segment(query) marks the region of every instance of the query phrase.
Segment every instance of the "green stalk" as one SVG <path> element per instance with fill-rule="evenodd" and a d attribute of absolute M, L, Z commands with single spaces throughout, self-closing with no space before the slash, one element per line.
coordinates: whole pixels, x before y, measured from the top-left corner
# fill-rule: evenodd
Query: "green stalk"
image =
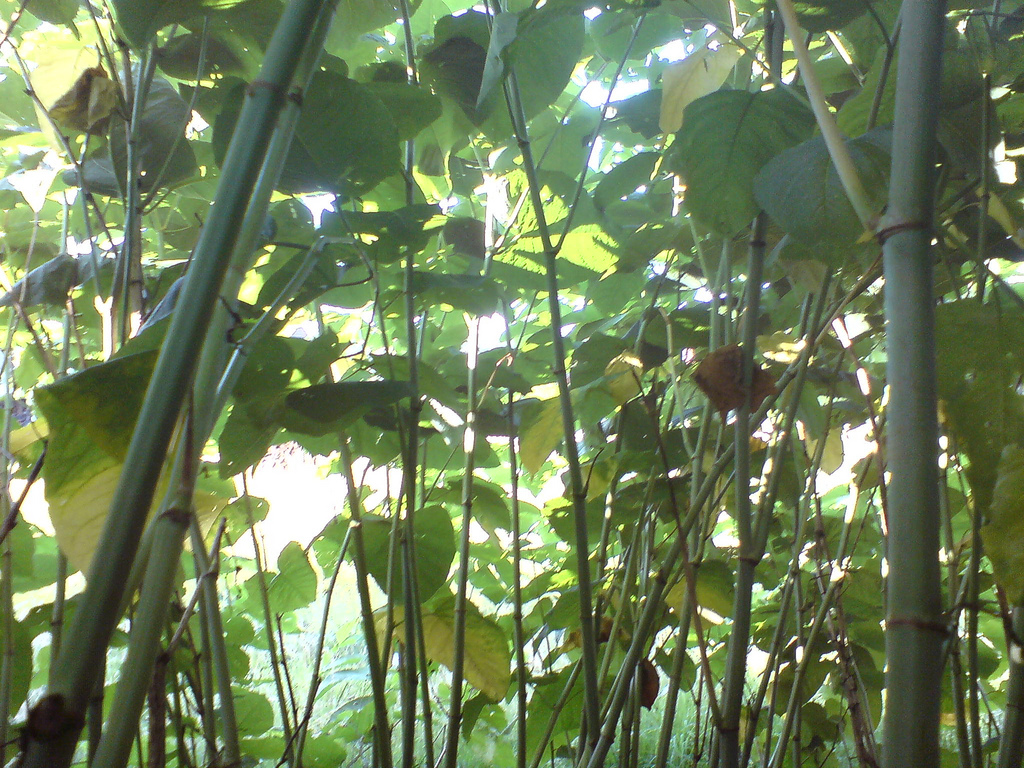
<path fill-rule="evenodd" d="M 9 729 L 15 651 L 13 634 L 14 624 L 13 589 L 12 583 L 13 571 L 13 558 L 11 537 L 7 537 L 2 544 L 3 549 L 0 553 L 0 620 L 3 629 L 2 660 L 0 664 L 0 739 L 0 764 L 6 764 L 6 749 L 9 742 Z M 0 497 L 0 508 L 6 518 L 6 508 L 9 504 L 9 496 L 4 492 Z"/>
<path fill-rule="evenodd" d="M 386 683 L 383 662 L 378 645 L 374 616 L 370 600 L 365 549 L 362 526 L 362 510 L 352 465 L 352 458 L 347 439 L 342 438 L 339 447 L 346 481 L 351 523 L 350 528 L 353 546 L 353 564 L 356 571 L 356 583 L 360 606 L 360 612 L 364 633 L 374 706 L 376 752 L 383 768 L 392 768 L 391 732 L 388 720 L 388 707 L 386 699 Z"/>
<path fill-rule="evenodd" d="M 406 450 L 403 455 L 403 475 L 405 504 L 404 535 L 402 539 L 404 609 L 401 691 L 402 707 L 402 766 L 412 768 L 415 763 L 415 742 L 418 677 L 417 673 L 418 629 L 421 624 L 420 607 L 417 597 L 415 544 L 416 486 L 419 473 L 419 419 L 423 402 L 419 387 L 418 349 L 415 307 L 416 297 L 413 288 L 415 254 L 411 249 L 406 255 L 404 267 L 405 284 L 406 334 L 411 395 L 411 407 Z M 400 0 L 408 84 L 416 85 L 417 79 L 414 41 L 411 26 L 411 13 L 408 0 Z M 415 144 L 411 139 L 405 144 L 405 204 L 411 206 L 415 201 L 417 190 L 413 174 L 415 159 Z M 461 660 L 459 650 L 459 610 L 465 611 L 464 592 L 461 601 L 456 597 L 456 635 L 454 657 L 460 669 L 455 675 L 461 683 Z M 452 706 L 453 717 L 457 717 L 459 707 Z M 471 470 L 466 473 L 471 479 Z M 453 684 L 453 699 L 456 690 Z"/>
<path fill-rule="evenodd" d="M 865 229 L 874 232 L 878 217 L 877 212 L 872 208 L 863 185 L 835 119 L 830 110 L 802 35 L 792 0 L 776 0 L 797 59 L 810 104 L 828 151 L 847 196 Z"/>
<path fill-rule="evenodd" d="M 615 725 L 620 714 L 629 685 L 629 680 L 662 608 L 661 601 L 677 562 L 685 547 L 685 539 L 715 491 L 718 480 L 733 459 L 735 444 L 729 444 L 706 474 L 700 488 L 692 497 L 689 509 L 681 522 L 674 542 L 666 554 L 656 574 L 644 608 L 633 630 L 633 637 L 613 686 L 598 742 L 588 764 L 588 768 L 600 768 L 615 738 Z M 836 311 L 849 300 L 850 293 L 828 312 L 822 325 L 812 330 L 811 337 L 816 340 L 825 333 Z M 791 365 L 777 381 L 777 390 L 782 393 L 797 375 L 797 365 Z M 776 398 L 768 397 L 751 420 L 758 424 L 774 404 Z M 859 283 L 852 291 L 864 290 Z"/>
<path fill-rule="evenodd" d="M 584 686 L 584 713 L 588 745 L 580 745 L 580 752 L 590 751 L 597 739 L 600 726 L 600 696 L 597 673 L 597 646 L 594 622 L 587 525 L 586 494 L 575 435 L 576 427 L 566 366 L 566 352 L 563 338 L 557 267 L 557 250 L 553 242 L 544 211 L 542 190 L 537 175 L 515 72 L 510 65 L 505 91 L 509 111 L 528 180 L 530 196 L 537 220 L 537 225 L 544 251 L 553 352 L 553 369 L 559 393 L 565 445 L 565 459 L 568 466 L 575 530 L 575 542 L 580 608 L 580 625 Z M 447 768 L 454 768 L 453 762 Z"/>
<path fill-rule="evenodd" d="M 179 561 L 188 520 L 186 495 L 192 495 L 199 459 L 197 446 L 207 440 L 213 421 L 224 407 L 227 392 L 232 388 L 242 367 L 242 356 L 237 353 L 223 375 L 220 390 L 203 389 L 204 396 L 199 407 L 205 415 L 204 431 L 198 434 L 191 430 L 196 419 L 189 418 L 189 440 L 180 445 L 172 474 L 172 485 L 178 490 L 161 507 L 161 512 L 152 524 L 152 540 L 156 543 L 150 549 L 139 612 L 168 602 L 173 589 L 178 570 L 170 565 Z M 139 613 L 131 635 L 128 660 L 122 670 L 114 707 L 98 753 L 107 765 L 120 766 L 127 759 L 131 736 L 129 726 L 139 719 L 147 690 L 142 686 L 151 676 L 163 623 L 163 614 L 143 615 Z M 322 239 L 309 252 L 284 289 L 239 346 L 249 348 L 268 331 L 278 310 L 304 281 L 322 244 Z M 278 152 L 269 156 L 257 188 L 272 187 L 278 173 L 267 173 L 267 165 L 279 169 L 291 137 L 292 122 L 276 131 L 270 147 Z M 204 347 L 197 380 L 205 383 L 220 373 L 219 350 L 223 349 L 223 336 L 211 332 Z M 246 221 L 255 218 L 252 213 L 255 201 L 247 212 Z"/>
<path fill-rule="evenodd" d="M 256 579 L 263 611 L 264 630 L 281 718 L 284 742 L 284 752 L 282 760 L 292 768 L 296 766 L 293 749 L 293 734 L 289 717 L 285 688 L 277 646 L 274 634 L 274 618 L 269 599 L 269 590 L 266 577 L 266 569 L 261 552 L 261 544 L 255 530 L 255 523 L 248 502 L 249 496 L 247 487 L 245 489 L 246 509 L 249 521 L 249 533 L 252 539 L 256 571 Z"/>
<path fill-rule="evenodd" d="M 879 236 L 883 243 L 889 400 L 888 465 L 892 478 L 888 488 L 889 528 L 888 551 L 888 606 L 886 622 L 886 706 L 883 723 L 884 741 L 883 767 L 938 765 L 943 642 L 946 635 L 939 569 L 937 466 L 938 440 L 931 233 L 932 229 L 938 106 L 945 2 L 910 0 L 904 3 L 897 80 L 889 205 Z"/>
<path fill-rule="evenodd" d="M 971 527 L 972 532 L 971 547 L 967 575 L 966 627 L 967 685 L 968 725 L 970 751 L 969 765 L 973 768 L 981 768 L 984 760 L 981 728 L 980 693 L 980 679 L 978 649 L 979 637 L 978 633 L 981 566 L 981 561 L 984 549 L 981 534 L 983 512 L 979 503 L 973 505 Z"/>
<path fill-rule="evenodd" d="M 1010 670 L 1002 733 L 1000 739 L 997 767 L 1002 768 L 1019 768 L 1024 760 L 1024 661 L 1020 639 L 1024 636 L 1024 607 L 1019 605 L 1014 608 L 1012 618 L 1013 636 L 1007 638 L 1010 661 Z"/>
<path fill-rule="evenodd" d="M 754 572 L 764 552 L 756 539 L 750 494 L 750 464 L 751 404 L 753 371 L 765 246 L 764 233 L 767 223 L 765 214 L 759 214 L 752 228 L 743 325 L 742 389 L 745 393 L 745 403 L 737 410 L 734 433 L 735 457 L 735 521 L 739 540 L 732 624 L 729 634 L 725 678 L 723 683 L 722 718 L 720 725 L 719 752 L 723 768 L 738 768 L 740 757 L 740 722 L 746 674 L 746 662 L 749 643 Z"/>
<path fill-rule="evenodd" d="M 578 661 L 571 669 L 562 692 L 552 708 L 545 730 L 539 741 L 533 759 L 530 764 L 530 768 L 539 768 L 559 717 L 565 706 L 582 670 L 582 664 Z"/>
<path fill-rule="evenodd" d="M 130 755 L 133 738 L 139 722 L 139 717 L 153 678 L 153 667 L 160 636 L 164 628 L 174 583 L 180 562 L 180 543 L 194 514 L 192 503 L 196 477 L 188 468 L 179 473 L 179 483 L 165 509 L 161 511 L 156 523 L 161 535 L 176 540 L 178 546 L 154 547 L 148 563 L 139 604 L 132 623 L 131 639 L 127 656 L 121 667 L 120 678 L 103 734 L 99 741 L 93 763 L 108 768 L 120 768 L 126 765 Z M 193 450 L 190 419 L 185 429 L 188 435 L 178 459 L 190 467 Z"/>
<path fill-rule="evenodd" d="M 231 684 L 232 680 L 218 599 L 216 578 L 200 579 L 196 589 L 201 590 L 202 608 L 202 620 L 208 631 L 216 686 L 220 694 L 219 718 L 221 723 L 222 755 L 224 768 L 235 768 L 239 765 L 241 756 Z M 202 574 L 211 573 L 215 575 L 219 572 L 219 566 L 215 569 L 205 552 L 203 538 L 197 518 L 193 516 L 190 526 L 192 548 L 198 571 Z M 207 718 L 213 716 L 213 711 L 206 713 Z M 216 559 L 216 552 L 211 556 Z"/>
<path fill-rule="evenodd" d="M 313 657 L 314 661 L 303 715 L 298 722 L 295 755 L 297 764 L 302 766 L 302 757 L 317 694 L 321 681 L 320 673 L 329 622 L 331 603 L 350 540 L 351 532 L 349 532 L 342 543 L 334 569 L 331 574 L 323 600 L 323 608 L 321 614 L 321 621 Z"/>
<path fill-rule="evenodd" d="M 155 43 L 148 46 L 142 60 L 134 91 L 131 95 L 131 120 L 124 128 L 126 135 L 126 178 L 122 180 L 124 187 L 123 203 L 125 219 L 124 239 L 117 262 L 116 277 L 112 290 L 114 299 L 111 312 L 115 312 L 115 305 L 120 303 L 120 313 L 116 314 L 117 343 L 124 344 L 131 335 L 130 315 L 142 309 L 142 273 L 141 262 L 142 240 L 142 210 L 138 145 L 141 133 L 141 121 L 155 73 L 156 61 Z M 126 61 L 126 75 L 130 78 L 131 72 Z"/>
<path fill-rule="evenodd" d="M 53 685 L 33 709 L 32 725 L 27 729 L 23 768 L 62 768 L 70 763 L 82 724 L 84 710 L 118 618 L 126 581 L 145 523 L 173 430 L 196 367 L 198 355 L 259 169 L 278 115 L 283 106 L 305 42 L 325 0 L 294 0 L 285 10 L 269 45 L 258 84 L 251 87 L 226 157 L 217 198 L 203 227 L 176 311 L 173 316 L 146 395 L 98 549 L 95 553 L 81 607 L 70 624 L 66 645 L 75 651 L 62 653 Z"/>
<path fill-rule="evenodd" d="M 691 617 L 688 591 L 683 593 L 683 598 L 678 608 L 679 624 L 673 658 L 673 666 L 669 678 L 669 685 L 665 695 L 664 710 L 654 765 L 654 768 L 667 768 L 671 752 L 678 698 L 685 661 L 688 657 L 688 640 Z"/>

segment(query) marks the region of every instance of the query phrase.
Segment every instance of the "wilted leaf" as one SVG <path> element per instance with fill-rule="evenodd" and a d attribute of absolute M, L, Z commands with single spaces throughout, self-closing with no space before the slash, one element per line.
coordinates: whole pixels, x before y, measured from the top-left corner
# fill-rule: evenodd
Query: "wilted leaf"
<path fill-rule="evenodd" d="M 648 659 L 642 659 L 638 666 L 638 684 L 640 695 L 640 703 L 644 708 L 651 709 L 657 698 L 660 684 L 658 673 L 653 663 Z"/>
<path fill-rule="evenodd" d="M 118 105 L 118 89 L 116 84 L 110 79 L 102 66 L 97 65 L 83 71 L 70 89 L 49 108 L 50 117 L 67 130 L 91 133 L 102 133 L 105 129 L 109 118 Z"/>
<path fill-rule="evenodd" d="M 698 366 L 693 375 L 693 379 L 701 390 L 709 399 L 724 420 L 728 412 L 743 406 L 747 398 L 747 392 L 743 386 L 743 351 L 741 345 L 734 344 L 718 348 L 707 355 Z M 765 371 L 755 362 L 753 367 L 750 397 L 752 410 L 757 410 L 767 397 L 776 393 L 775 383 L 770 374 Z"/>

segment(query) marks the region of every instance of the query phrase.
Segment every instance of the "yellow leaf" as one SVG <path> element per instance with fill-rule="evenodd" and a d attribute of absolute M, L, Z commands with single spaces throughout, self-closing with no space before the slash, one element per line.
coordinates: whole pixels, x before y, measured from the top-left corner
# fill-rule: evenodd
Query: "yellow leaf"
<path fill-rule="evenodd" d="M 100 539 L 123 466 L 112 462 L 83 482 L 74 486 L 65 486 L 59 494 L 46 493 L 50 519 L 54 529 L 58 544 L 73 568 L 88 574 L 89 566 Z M 217 517 L 227 500 L 209 493 L 197 491 L 194 497 L 198 515 L 205 527 Z M 159 504 L 166 489 L 166 478 L 158 486 L 154 504 Z"/>
<path fill-rule="evenodd" d="M 605 374 L 609 390 L 613 397 L 620 406 L 631 400 L 641 393 L 640 376 L 642 372 L 642 362 L 633 351 L 626 350 L 613 359 L 606 365 Z"/>
<path fill-rule="evenodd" d="M 560 402 L 557 397 L 537 404 L 534 409 L 527 417 L 524 425 L 520 432 L 520 459 L 525 470 L 530 474 L 536 474 L 564 436 L 562 423 Z"/>
<path fill-rule="evenodd" d="M 664 133 L 675 133 L 681 129 L 685 107 L 697 99 L 716 91 L 721 86 L 740 57 L 740 51 L 736 46 L 728 45 L 714 49 L 704 48 L 689 55 L 686 59 L 669 65 L 663 72 L 662 100 L 659 126 Z"/>
<path fill-rule="evenodd" d="M 493 701 L 498 702 L 504 698 L 510 683 L 511 654 L 507 638 L 495 621 L 482 615 L 475 606 L 467 601 L 464 666 L 464 679 Z M 425 609 L 421 616 L 426 657 L 451 669 L 454 655 L 455 621 L 455 597 L 450 595 L 438 600 L 430 610 Z M 403 606 L 394 607 L 394 635 L 401 643 L 404 617 Z M 387 609 L 381 609 L 374 615 L 378 638 L 382 639 L 387 617 Z"/>

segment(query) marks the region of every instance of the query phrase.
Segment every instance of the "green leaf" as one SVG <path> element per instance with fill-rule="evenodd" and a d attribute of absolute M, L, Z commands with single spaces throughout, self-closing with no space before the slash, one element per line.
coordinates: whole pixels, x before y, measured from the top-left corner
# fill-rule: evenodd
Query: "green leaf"
<path fill-rule="evenodd" d="M 261 694 L 251 689 L 233 685 L 232 695 L 239 734 L 244 735 L 260 735 L 265 733 L 273 727 L 275 720 L 274 709 L 270 702 Z"/>
<path fill-rule="evenodd" d="M 585 33 L 583 6 L 574 2 L 549 3 L 539 8 L 531 8 L 520 15 L 516 38 L 508 48 L 507 55 L 515 69 L 523 106 L 527 119 L 534 117 L 551 104 L 562 94 L 583 52 Z"/>
<path fill-rule="evenodd" d="M 893 121 L 895 101 L 897 56 L 893 56 L 886 70 L 885 63 L 888 56 L 887 50 L 883 47 L 877 52 L 863 84 L 858 92 L 844 102 L 837 115 L 837 122 L 844 135 L 854 137 L 861 135 L 868 129 L 867 121 L 876 98 L 882 75 L 887 75 L 883 88 L 876 117 L 876 125 L 887 125 Z"/>
<path fill-rule="evenodd" d="M 36 402 L 49 426 L 49 450 L 42 474 L 51 521 L 61 548 L 76 569 L 86 571 L 99 540 L 123 467 L 123 463 L 156 358 L 155 350 L 114 358 L 35 391 Z M 202 489 L 196 493 L 196 506 L 204 520 L 216 514 L 226 500 L 217 493 Z M 155 495 L 155 502 L 159 502 L 166 482 L 165 477 Z"/>
<path fill-rule="evenodd" d="M 295 364 L 294 356 L 289 341 L 279 336 L 269 335 L 262 338 L 247 351 L 244 365 L 232 394 L 237 400 L 244 401 L 259 397 L 270 398 L 282 392 L 288 384 Z"/>
<path fill-rule="evenodd" d="M 393 404 L 412 394 L 407 381 L 371 381 L 357 382 L 347 381 L 343 382 L 319 384 L 290 392 L 284 399 L 284 408 L 279 415 L 280 423 L 287 429 L 311 435 L 326 435 L 340 430 L 373 409 Z"/>
<path fill-rule="evenodd" d="M 756 202 L 794 239 L 820 248 L 821 259 L 832 266 L 840 266 L 828 258 L 834 251 L 827 246 L 853 247 L 865 231 L 843 188 L 823 138 L 819 136 L 782 152 L 764 166 L 753 182 Z M 879 128 L 845 143 L 868 196 L 868 201 L 874 211 L 880 211 L 886 202 L 890 161 L 889 151 L 891 132 L 890 128 Z"/>
<path fill-rule="evenodd" d="M 333 71 L 318 71 L 306 92 L 300 117 L 279 183 L 280 190 L 294 193 L 331 192 L 346 195 L 361 195 L 401 169 L 398 126 L 390 111 L 370 87 Z M 213 148 L 218 162 L 222 162 L 239 116 L 245 85 L 237 87 L 214 123 Z M 405 123 L 407 129 L 416 122 Z"/>
<path fill-rule="evenodd" d="M 253 74 L 250 59 L 246 55 L 243 42 L 235 35 L 225 34 L 207 34 L 205 42 L 205 64 L 203 72 L 199 72 L 200 54 L 203 50 L 204 40 L 202 33 L 187 33 L 174 37 L 156 50 L 157 63 L 161 70 L 168 75 L 175 78 L 189 81 L 208 78 L 212 75 L 246 77 Z"/>
<path fill-rule="evenodd" d="M 593 193 L 594 203 L 599 211 L 603 211 L 612 203 L 633 194 L 638 188 L 649 184 L 660 157 L 657 152 L 640 152 L 624 160 L 602 176 Z"/>
<path fill-rule="evenodd" d="M 247 0 L 112 0 L 116 21 L 130 43 L 136 48 L 143 48 L 157 31 L 168 25 L 186 21 L 194 17 L 214 10 L 231 8 L 243 3 Z"/>
<path fill-rule="evenodd" d="M 489 315 L 499 311 L 502 305 L 503 292 L 500 286 L 494 279 L 480 275 L 462 274 L 450 274 L 416 271 L 413 275 L 412 285 L 416 295 L 429 300 L 432 305 L 445 304 L 464 310 L 472 315 Z"/>
<path fill-rule="evenodd" d="M 80 0 L 30 0 L 25 9 L 41 20 L 55 24 L 72 25 L 81 5 Z"/>
<path fill-rule="evenodd" d="M 268 587 L 269 597 L 272 610 L 281 613 L 288 613 L 306 606 L 316 598 L 318 582 L 317 577 L 303 548 L 294 540 L 285 545 L 278 558 L 278 573 L 274 575 Z"/>
<path fill-rule="evenodd" d="M 503 12 L 495 15 L 492 22 L 490 39 L 475 108 L 479 110 L 493 90 L 505 76 L 506 69 L 504 59 L 508 47 L 516 38 L 519 20 L 519 13 Z"/>
<path fill-rule="evenodd" d="M 396 124 L 397 138 L 402 141 L 410 141 L 442 115 L 442 107 L 440 99 L 424 87 L 411 85 L 407 83 L 373 82 L 365 84 L 366 89 L 384 104 Z"/>
<path fill-rule="evenodd" d="M 445 15 L 437 21 L 434 30 L 434 45 L 421 55 L 420 71 L 424 81 L 437 93 L 451 99 L 474 124 L 480 124 L 485 113 L 476 109 L 486 62 L 490 35 L 486 16 L 478 11 L 471 10 L 458 16 Z"/>
<path fill-rule="evenodd" d="M 866 13 L 869 7 L 867 0 L 795 0 L 794 5 L 801 26 L 809 32 L 819 33 L 827 31 L 840 29 L 850 22 Z"/>
<path fill-rule="evenodd" d="M 692 102 L 685 110 L 683 125 L 667 154 L 666 161 L 672 170 L 680 173 L 687 185 L 685 206 L 705 224 L 722 235 L 733 235 L 748 225 L 759 209 L 754 197 L 754 179 L 763 166 L 778 154 L 808 137 L 814 124 L 811 112 L 790 94 L 779 90 L 752 93 L 741 91 L 719 91 Z"/>
<path fill-rule="evenodd" d="M 0 641 L 4 648 L 10 648 L 9 666 L 10 674 L 10 712 L 17 712 L 25 701 L 29 691 L 32 677 L 33 667 L 32 634 L 21 622 L 11 621 L 9 625 L 12 631 L 10 637 L 4 637 L 3 627 L 0 625 Z"/>
<path fill-rule="evenodd" d="M 627 48 L 634 33 L 636 24 L 640 22 L 637 9 L 630 8 L 616 12 L 605 10 L 588 23 L 588 32 L 599 54 L 609 61 L 615 63 L 621 61 L 627 54 Z M 651 10 L 644 6 L 642 25 L 632 46 L 629 50 L 628 59 L 634 61 L 646 59 L 652 49 L 679 38 L 684 34 L 671 11 L 658 8 Z"/>
<path fill-rule="evenodd" d="M 173 188 L 194 177 L 198 171 L 198 164 L 192 144 L 185 137 L 185 128 L 191 119 L 190 107 L 170 83 L 162 78 L 154 78 L 143 111 L 136 150 L 139 154 L 140 184 L 143 191 L 159 188 Z M 83 169 L 85 186 L 91 191 L 110 196 L 121 196 L 127 171 L 127 144 L 125 123 L 119 116 L 110 120 L 108 153 L 87 160 Z"/>
<path fill-rule="evenodd" d="M 83 454 L 94 446 L 111 458 L 120 461 L 125 456 L 155 363 L 156 353 L 152 351 L 116 358 L 66 377 L 55 383 L 36 390 L 36 400 L 50 427 L 51 443 L 43 474 L 48 490 L 57 491 L 78 473 Z"/>
<path fill-rule="evenodd" d="M 1024 400 L 1017 390 L 1017 381 L 1024 369 L 1024 319 L 1019 312 L 992 304 L 982 305 L 972 298 L 939 305 L 936 309 L 937 385 L 947 414 L 950 430 L 956 436 L 958 446 L 970 460 L 966 472 L 978 509 L 985 510 L 990 502 L 997 476 L 997 468 L 1002 450 L 1008 445 L 1024 443 Z"/>
<path fill-rule="evenodd" d="M 991 562 L 996 581 L 1007 593 L 1008 602 L 1012 605 L 1020 605 L 1024 600 L 1024 448 L 1018 445 L 1010 445 L 1003 449 L 998 465 L 996 482 L 986 524 L 981 529 L 985 552 Z"/>
<path fill-rule="evenodd" d="M 280 428 L 273 418 L 274 410 L 273 406 L 268 407 L 261 401 L 247 403 L 236 402 L 226 420 L 218 439 L 218 446 L 220 454 L 219 475 L 223 478 L 232 477 L 243 472 L 261 461 L 272 443 Z"/>
<path fill-rule="evenodd" d="M 455 532 L 448 512 L 441 505 L 431 505 L 418 510 L 414 517 L 414 547 L 416 562 L 416 578 L 421 603 L 425 602 L 447 583 L 449 571 L 456 555 Z M 388 592 L 388 582 L 387 578 L 391 536 L 393 520 L 373 515 L 365 515 L 363 521 L 363 533 L 367 569 L 383 591 Z M 404 601 L 404 588 L 403 584 L 404 564 L 399 562 L 395 571 L 393 597 L 399 604 Z M 403 552 L 400 546 L 396 551 L 400 558 Z"/>
<path fill-rule="evenodd" d="M 26 309 L 41 305 L 62 306 L 66 303 L 69 290 L 79 282 L 77 260 L 73 257 L 64 253 L 31 270 L 27 275 L 12 286 L 12 290 L 0 297 L 0 307 L 13 306 L 16 302 Z"/>

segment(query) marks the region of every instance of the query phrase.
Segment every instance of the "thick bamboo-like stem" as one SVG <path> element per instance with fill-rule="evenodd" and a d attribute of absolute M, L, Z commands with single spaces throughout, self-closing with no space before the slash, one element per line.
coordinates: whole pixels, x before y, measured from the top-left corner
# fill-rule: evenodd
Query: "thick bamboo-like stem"
<path fill-rule="evenodd" d="M 195 435 L 191 428 L 194 420 L 189 418 L 189 440 L 180 446 L 172 474 L 177 487 L 168 500 L 162 504 L 160 513 L 153 524 L 153 538 L 156 543 L 150 550 L 139 610 L 131 635 L 128 657 L 122 669 L 114 706 L 98 752 L 106 765 L 122 766 L 128 757 L 134 725 L 140 716 L 165 614 L 159 607 L 167 605 L 175 582 L 182 543 L 192 515 L 188 499 L 194 488 L 194 474 L 198 466 L 198 442 L 205 442 L 208 434 Z M 242 343 L 247 348 L 266 333 L 282 304 L 304 281 L 313 263 L 314 247 L 285 288 Z M 225 695 L 225 756 L 232 762 L 237 760 L 238 753 L 229 686 Z M 204 400 L 207 425 L 212 424 L 211 411 L 220 411 L 223 406 L 215 392 L 210 392 Z M 237 354 L 223 376 L 231 389 L 242 367 L 243 357 Z M 203 547 L 200 540 L 197 544 L 197 559 Z M 196 587 L 200 592 L 209 589 L 201 583 Z M 213 639 L 223 643 L 222 632 Z M 152 608 L 158 612 L 150 616 L 147 612 Z"/>
<path fill-rule="evenodd" d="M 153 524 L 152 540 L 140 606 L 159 606 L 168 603 L 178 571 L 168 564 L 178 562 L 184 537 L 189 525 L 186 496 L 194 483 L 188 480 L 198 469 L 199 445 L 205 444 L 217 416 L 222 410 L 244 362 L 242 354 L 236 354 L 225 371 L 222 358 L 226 335 L 218 330 L 215 316 L 201 355 L 195 383 L 203 388 L 201 397 L 190 418 L 190 442 L 180 446 L 172 474 L 172 484 L 177 489 L 169 501 L 162 504 L 160 512 Z M 127 758 L 132 734 L 130 728 L 140 715 L 146 692 L 143 685 L 148 679 L 162 628 L 162 618 L 157 621 L 141 615 L 131 635 L 128 660 L 122 671 L 111 719 L 98 751 L 107 765 L 120 766 Z M 280 173 L 297 119 L 297 108 L 293 107 L 281 121 L 270 143 L 267 157 L 243 223 L 240 241 L 236 246 L 227 287 L 234 294 L 254 250 L 248 240 L 253 221 L 262 221 L 270 194 Z M 285 288 L 239 346 L 248 349 L 268 332 L 278 311 L 306 279 L 323 240 L 312 248 Z M 223 697 L 229 700 L 225 708 L 225 757 L 232 762 L 237 760 L 237 738 L 234 734 L 230 687 Z M 300 79 L 307 80 L 319 50 L 306 49 Z M 322 15 L 313 41 L 317 47 L 321 44 L 330 18 Z M 216 390 L 211 386 L 219 377 L 222 385 Z M 202 423 L 202 432 L 193 431 L 197 421 Z M 226 314 L 222 306 L 218 315 Z"/>
<path fill-rule="evenodd" d="M 120 682 L 92 764 L 115 768 L 127 765 L 131 750 L 133 737 L 138 726 L 140 712 L 152 683 L 154 656 L 150 642 L 131 642 L 127 656 L 122 665 Z M 158 638 L 163 630 L 169 606 L 169 590 L 162 587 L 173 583 L 180 561 L 180 551 L 157 547 L 149 562 L 146 573 L 147 586 L 143 590 L 132 627 L 132 640 L 137 637 Z M 161 513 L 176 528 L 179 540 L 183 537 L 194 511 L 191 507 L 195 478 L 191 473 L 185 473 L 169 507 Z"/>
<path fill-rule="evenodd" d="M 888 468 L 892 476 L 888 489 L 889 527 L 888 552 L 888 608 L 886 620 L 886 697 L 883 766 L 938 765 L 940 760 L 938 736 L 944 639 L 946 635 L 938 560 L 939 517 L 937 459 L 938 445 L 932 255 L 931 249 L 937 125 L 945 3 L 933 0 L 908 0 L 904 3 L 897 80 L 889 206 L 879 234 L 883 244 L 887 335 L 888 421 Z"/>
<path fill-rule="evenodd" d="M 226 157 L 217 197 L 199 239 L 179 303 L 157 361 L 98 549 L 95 553 L 82 603 L 69 627 L 65 648 L 74 649 L 60 656 L 54 684 L 33 709 L 26 735 L 23 768 L 60 768 L 69 764 L 82 726 L 84 711 L 118 617 L 126 582 L 146 520 L 174 426 L 187 393 L 210 318 L 263 157 L 305 45 L 325 0 L 296 0 L 287 6 L 268 48 L 259 80 L 251 87 Z"/>

